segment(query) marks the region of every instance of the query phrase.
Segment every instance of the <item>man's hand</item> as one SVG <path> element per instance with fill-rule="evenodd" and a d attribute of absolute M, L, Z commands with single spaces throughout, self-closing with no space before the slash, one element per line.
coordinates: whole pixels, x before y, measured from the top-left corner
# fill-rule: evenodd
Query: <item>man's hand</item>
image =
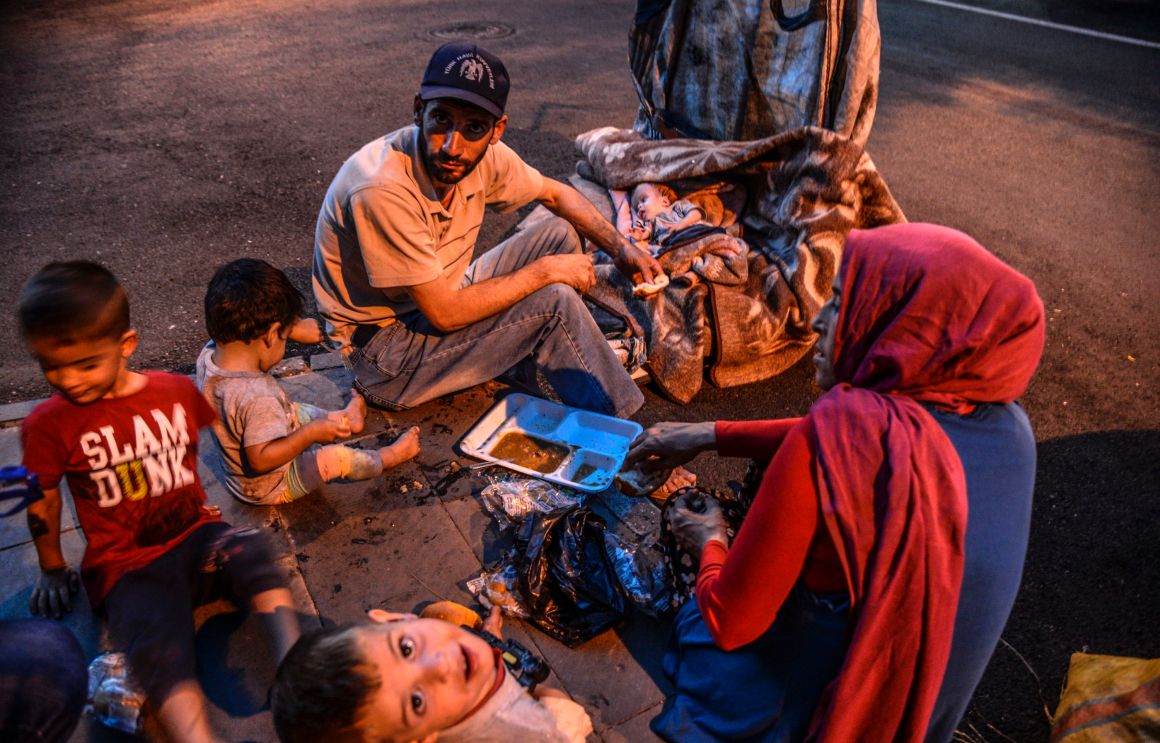
<path fill-rule="evenodd" d="M 640 248 L 636 246 L 601 215 L 584 196 L 569 186 L 549 178 L 544 178 L 544 188 L 537 198 L 548 210 L 570 222 L 582 236 L 590 240 L 614 258 L 614 263 L 624 277 L 634 283 L 653 282 L 664 271 L 656 259 Z"/>
<path fill-rule="evenodd" d="M 542 257 L 535 261 L 535 265 L 544 272 L 549 283 L 562 283 L 570 286 L 578 292 L 582 294 L 590 290 L 595 283 L 595 274 L 592 258 L 587 255 L 578 253 L 574 254 L 551 255 Z"/>
<path fill-rule="evenodd" d="M 619 253 L 614 259 L 614 263 L 622 275 L 634 284 L 647 283 L 652 283 L 656 278 L 664 273 L 662 268 L 658 261 L 645 250 L 629 242 L 623 242 Z"/>
<path fill-rule="evenodd" d="M 30 610 L 33 614 L 60 619 L 64 612 L 71 612 L 71 596 L 79 590 L 79 576 L 73 568 L 67 564 L 61 567 L 50 570 L 43 570 L 32 592 L 29 603 Z"/>
<path fill-rule="evenodd" d="M 689 553 L 698 563 L 705 544 L 709 541 L 715 539 L 728 546 L 728 537 L 726 531 L 723 512 L 718 501 L 695 491 L 689 490 L 679 495 L 673 506 L 670 517 L 674 535 L 681 549 Z"/>

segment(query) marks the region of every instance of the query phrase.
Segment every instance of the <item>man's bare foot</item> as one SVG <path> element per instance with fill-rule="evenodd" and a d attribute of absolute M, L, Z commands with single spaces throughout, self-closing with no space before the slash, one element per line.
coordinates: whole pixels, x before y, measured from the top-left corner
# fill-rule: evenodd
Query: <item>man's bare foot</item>
<path fill-rule="evenodd" d="M 650 493 L 648 497 L 658 503 L 664 503 L 671 494 L 684 487 L 689 487 L 695 485 L 697 480 L 697 476 L 681 466 L 677 466 L 672 471 L 664 483 L 654 491 Z"/>
<path fill-rule="evenodd" d="M 379 450 L 379 454 L 382 459 L 384 470 L 398 465 L 416 456 L 420 452 L 419 435 L 419 429 L 417 426 L 409 429 L 399 436 L 392 444 Z"/>
<path fill-rule="evenodd" d="M 365 422 L 367 413 L 367 407 L 364 396 L 352 388 L 351 393 L 351 399 L 347 406 L 341 411 L 347 418 L 350 428 L 351 434 L 356 434 L 361 433 L 365 426 Z"/>

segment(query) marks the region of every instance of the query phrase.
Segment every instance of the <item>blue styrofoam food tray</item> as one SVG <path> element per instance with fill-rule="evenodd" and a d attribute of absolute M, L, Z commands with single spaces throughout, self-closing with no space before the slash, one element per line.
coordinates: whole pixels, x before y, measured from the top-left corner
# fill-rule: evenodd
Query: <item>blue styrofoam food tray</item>
<path fill-rule="evenodd" d="M 520 393 L 513 393 L 498 401 L 458 443 L 462 453 L 543 480 L 587 492 L 596 492 L 606 489 L 620 469 L 630 444 L 643 430 L 637 423 L 568 406 Z M 545 456 L 543 464 L 551 471 L 542 471 L 518 464 L 503 457 L 503 450 L 510 446 L 511 439 L 504 439 L 511 432 L 544 442 L 543 450 L 556 456 Z"/>

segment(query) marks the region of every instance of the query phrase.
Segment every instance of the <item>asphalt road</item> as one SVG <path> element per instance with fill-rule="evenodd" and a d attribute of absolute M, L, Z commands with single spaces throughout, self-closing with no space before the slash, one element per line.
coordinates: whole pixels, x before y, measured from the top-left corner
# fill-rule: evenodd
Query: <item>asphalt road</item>
<path fill-rule="evenodd" d="M 328 182 L 342 160 L 360 145 L 408 121 L 417 78 L 438 37 L 468 27 L 496 34 L 486 45 L 505 59 L 514 81 L 507 141 L 547 175 L 564 178 L 573 170 L 573 136 L 597 125 L 629 126 L 636 107 L 625 58 L 632 2 L 543 0 L 482 4 L 446 1 L 248 0 L 203 2 L 76 1 L 6 3 L 0 11 L 0 239 L 5 261 L 0 290 L 14 297 L 24 279 L 48 260 L 84 257 L 105 261 L 128 286 L 142 343 L 137 362 L 147 367 L 188 368 L 205 339 L 200 317 L 203 287 L 216 266 L 242 254 L 267 258 L 307 287 L 314 218 Z M 878 7 L 883 39 L 880 103 L 868 149 L 910 220 L 945 223 L 968 232 L 1036 281 L 1050 317 L 1047 354 L 1025 401 L 1040 440 L 1036 511 L 1023 593 L 968 719 L 982 740 L 1045 738 L 1044 705 L 1053 709 L 1070 651 L 1159 657 L 1160 497 L 1158 399 L 1160 235 L 1160 49 L 913 0 L 887 0 Z M 683 410 L 652 396 L 642 420 L 800 415 L 814 396 L 807 363 L 766 384 L 707 392 Z M 1152 41 L 1160 40 L 1154 2 L 1054 3 L 989 0 L 992 9 Z M 0 316 L 0 402 L 27 399 L 45 391 L 16 334 L 11 311 Z M 489 220 L 481 240 L 494 241 L 516 222 L 517 215 Z"/>

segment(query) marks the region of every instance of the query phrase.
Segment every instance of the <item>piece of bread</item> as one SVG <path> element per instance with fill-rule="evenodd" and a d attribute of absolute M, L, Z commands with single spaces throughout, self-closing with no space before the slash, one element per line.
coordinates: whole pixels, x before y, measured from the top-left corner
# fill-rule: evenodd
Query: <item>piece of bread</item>
<path fill-rule="evenodd" d="M 667 275 L 662 273 L 651 283 L 644 282 L 634 285 L 633 290 L 634 295 L 642 298 L 653 295 L 667 287 L 669 283 L 669 279 Z"/>
<path fill-rule="evenodd" d="M 631 497 L 639 497 L 648 495 L 662 486 L 669 475 L 669 471 L 663 470 L 651 473 L 645 473 L 639 469 L 635 468 L 622 471 L 616 475 L 615 484 L 622 493 Z"/>
<path fill-rule="evenodd" d="M 483 621 L 479 614 L 473 610 L 455 602 L 443 600 L 433 603 L 423 608 L 419 615 L 423 618 L 439 619 L 474 629 L 482 628 Z"/>

